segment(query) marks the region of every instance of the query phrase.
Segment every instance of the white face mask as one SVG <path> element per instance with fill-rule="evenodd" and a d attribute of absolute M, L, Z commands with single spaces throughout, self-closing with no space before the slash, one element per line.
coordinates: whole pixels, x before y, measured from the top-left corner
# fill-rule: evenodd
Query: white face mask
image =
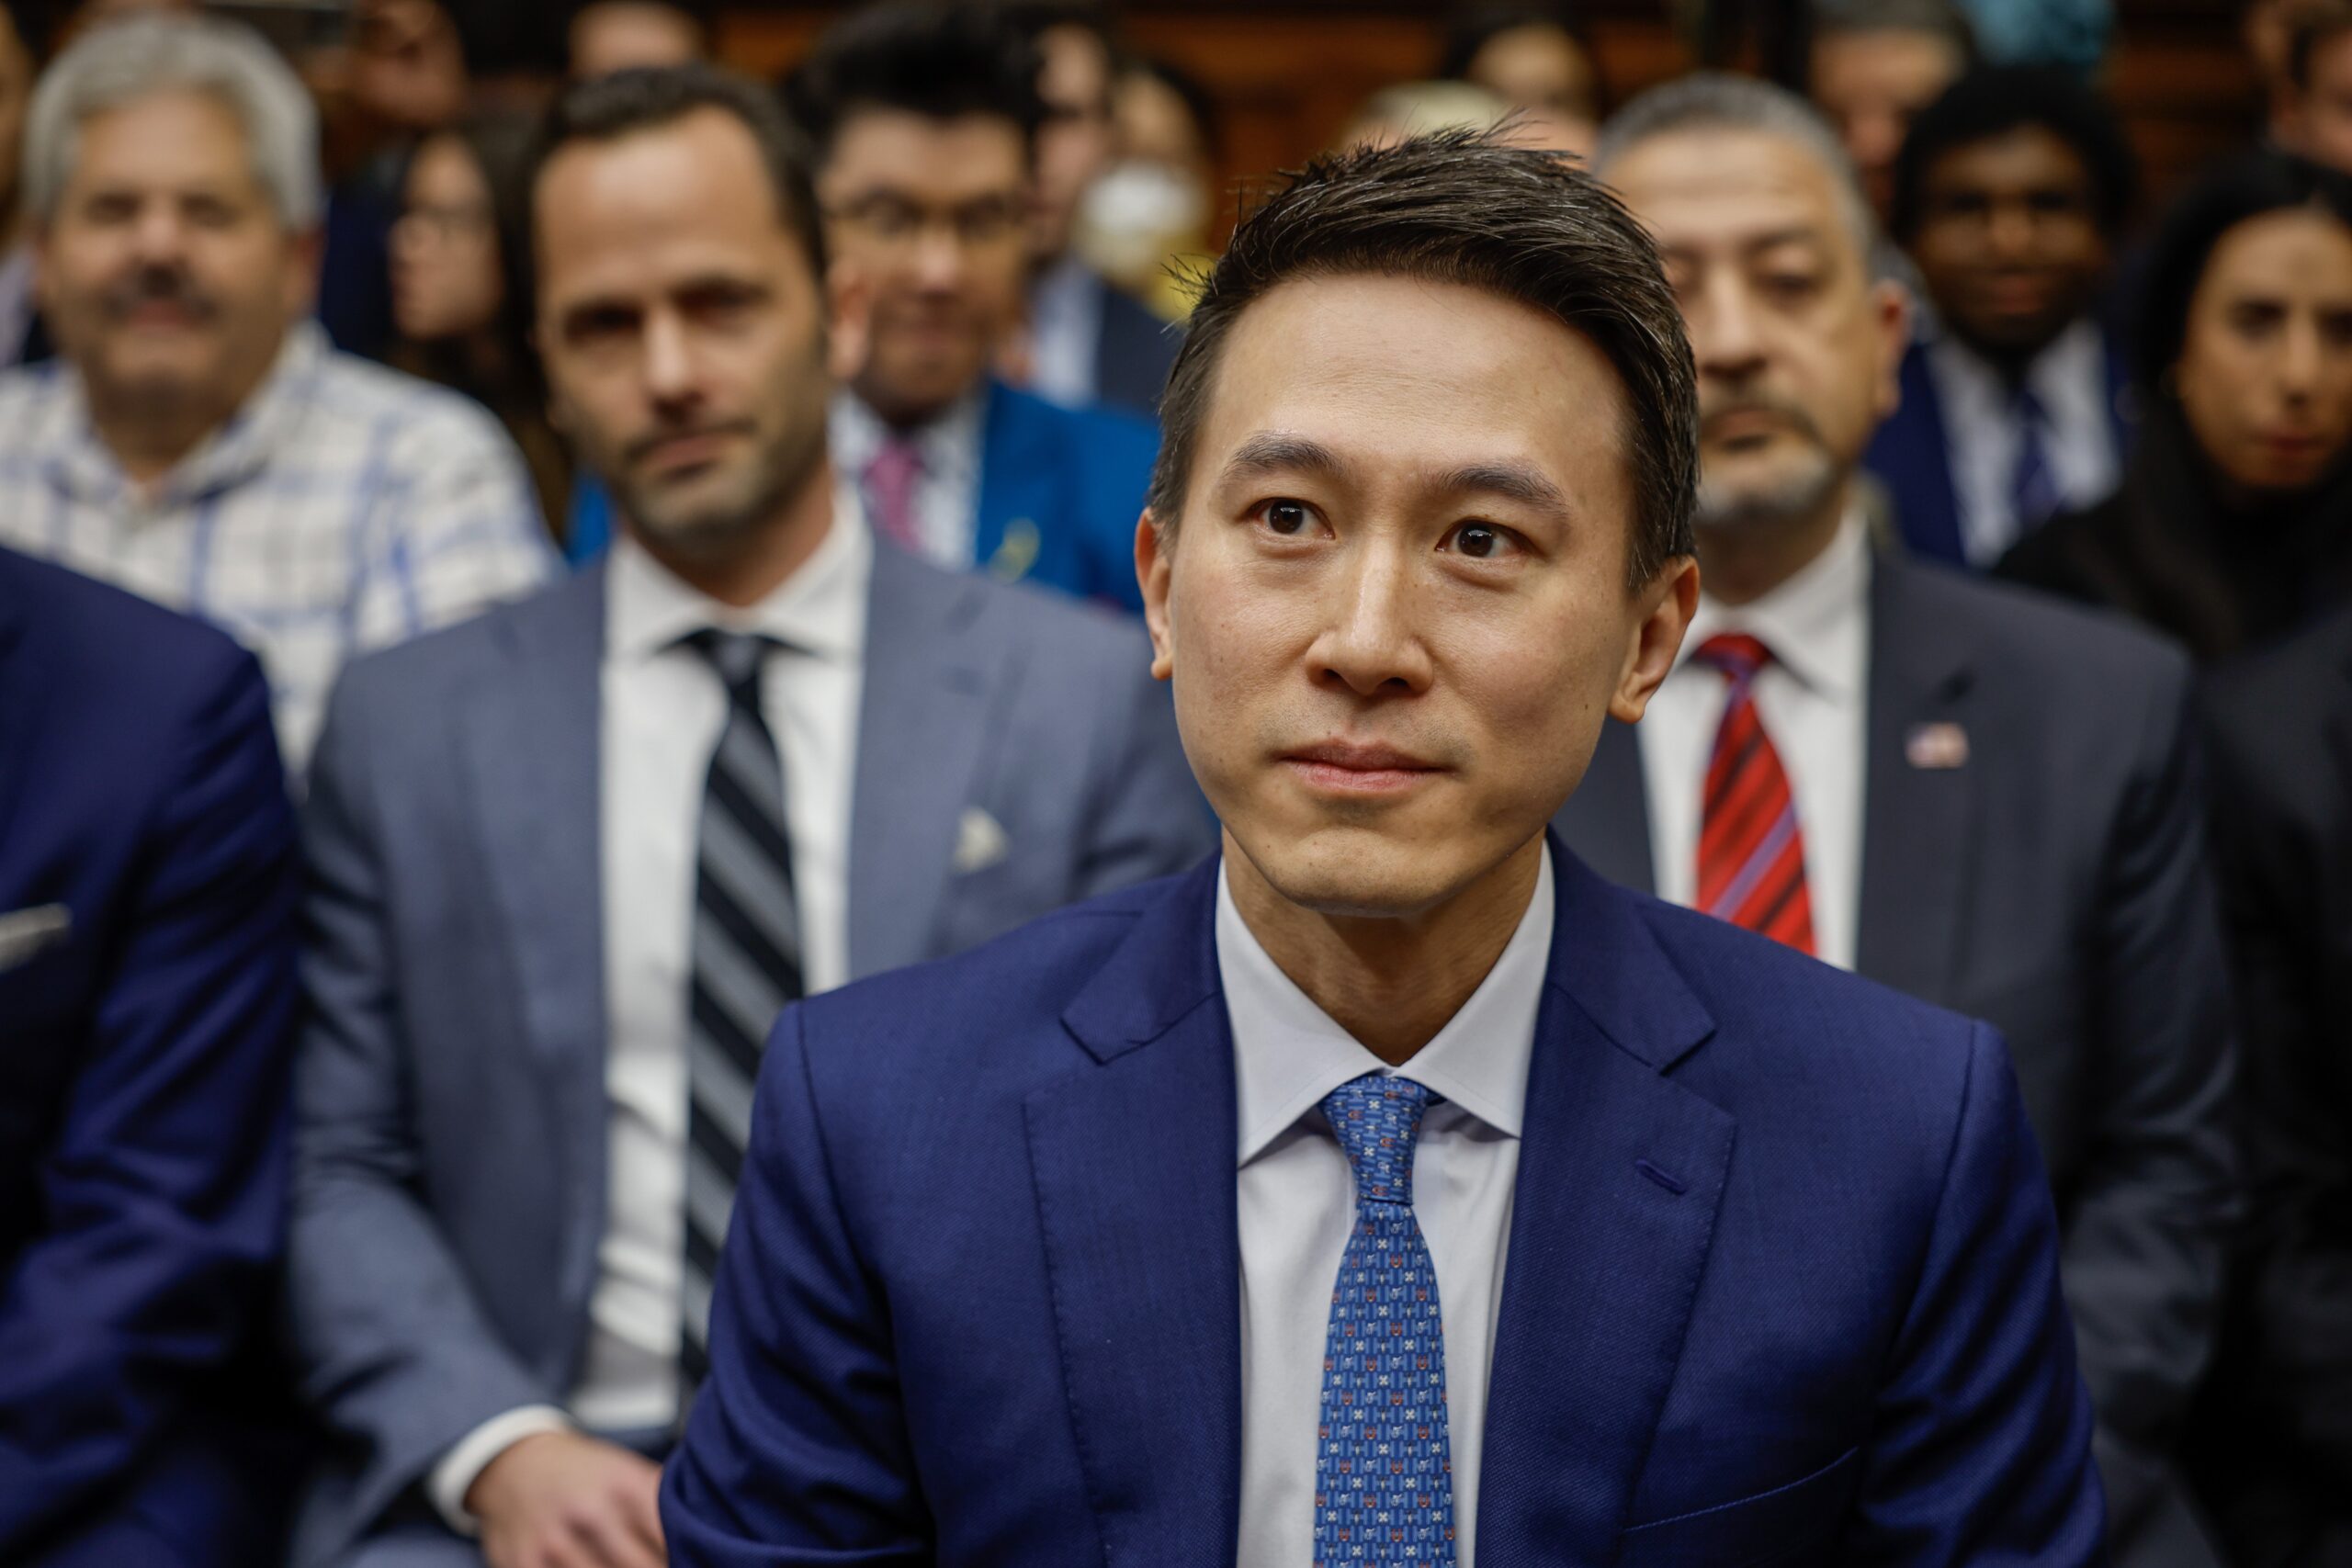
<path fill-rule="evenodd" d="M 1123 280 L 1147 279 L 1171 253 L 1199 246 L 1209 214 L 1207 195 L 1194 179 L 1162 163 L 1128 160 L 1114 164 L 1087 188 L 1078 209 L 1075 235 L 1078 248 L 1092 265 L 1107 276 Z"/>

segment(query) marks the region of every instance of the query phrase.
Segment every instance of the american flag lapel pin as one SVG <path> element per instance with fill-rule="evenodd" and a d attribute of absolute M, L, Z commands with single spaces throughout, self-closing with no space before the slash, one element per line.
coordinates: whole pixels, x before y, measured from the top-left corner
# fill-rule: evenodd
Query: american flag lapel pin
<path fill-rule="evenodd" d="M 1911 767 L 1921 770 L 1953 770 L 1962 767 L 1968 761 L 1970 748 L 1967 733 L 1961 725 L 1947 720 L 1916 725 L 1908 733 L 1905 744 L 1905 758 Z"/>

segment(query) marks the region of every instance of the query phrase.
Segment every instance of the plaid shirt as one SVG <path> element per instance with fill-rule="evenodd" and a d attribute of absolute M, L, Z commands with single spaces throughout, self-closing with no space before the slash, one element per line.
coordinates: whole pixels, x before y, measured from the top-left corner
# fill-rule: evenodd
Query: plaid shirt
<path fill-rule="evenodd" d="M 220 626 L 257 653 L 270 680 L 279 741 L 291 771 L 305 766 L 334 681 L 346 659 L 463 618 L 548 581 L 556 562 L 518 455 L 490 414 L 457 395 L 334 351 L 314 323 L 296 326 L 271 373 L 241 412 L 143 493 L 91 431 L 78 377 L 62 363 L 0 374 L 0 542 L 98 577 Z"/>

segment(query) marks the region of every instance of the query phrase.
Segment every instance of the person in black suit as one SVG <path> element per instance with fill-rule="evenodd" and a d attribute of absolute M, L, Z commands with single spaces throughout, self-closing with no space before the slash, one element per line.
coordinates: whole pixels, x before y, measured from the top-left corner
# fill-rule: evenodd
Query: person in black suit
<path fill-rule="evenodd" d="M 1874 550 L 1853 493 L 1856 457 L 1893 400 L 1905 321 L 1901 289 L 1869 276 L 1870 210 L 1831 132 L 1802 102 L 1758 83 L 1699 76 L 1638 99 L 1605 130 L 1600 169 L 1657 238 L 1689 320 L 1702 392 L 1701 605 L 1679 661 L 1637 728 L 1611 725 L 1557 826 L 1598 871 L 1771 934 L 1846 968 L 1998 1025 L 2007 1037 L 2055 1190 L 2084 1373 L 2097 1404 L 2116 1561 L 2130 1565 L 2215 1562 L 2169 1458 L 2209 1353 L 2237 1190 L 2226 1110 L 2233 1076 L 2219 929 L 2206 863 L 2187 661 L 2178 651 L 2118 621 Z"/>
<path fill-rule="evenodd" d="M 2343 612 L 2266 656 L 2220 671 L 2208 686 L 2217 840 L 2245 1057 L 2247 1152 L 2255 1203 L 2245 1255 L 2199 1467 L 2236 1559 L 2245 1568 L 2345 1568 L 2352 1563 L 2352 612 Z"/>
<path fill-rule="evenodd" d="M 292 820 L 261 668 L 222 633 L 60 568 L 0 548 L 0 1561 L 14 1568 L 246 1568 L 276 1560 L 283 1489 L 270 1483 L 285 1458 L 259 1338 L 284 1238 L 295 988 L 297 858 Z"/>

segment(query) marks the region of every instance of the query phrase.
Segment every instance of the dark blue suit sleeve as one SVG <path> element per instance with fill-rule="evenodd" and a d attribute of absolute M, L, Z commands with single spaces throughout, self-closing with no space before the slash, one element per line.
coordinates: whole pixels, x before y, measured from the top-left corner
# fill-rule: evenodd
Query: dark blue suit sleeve
<path fill-rule="evenodd" d="M 2021 1564 L 2060 1568 L 2105 1562 L 2103 1496 L 2091 1455 L 2093 1411 L 2076 1369 L 2072 1330 L 2060 1290 L 2058 1226 L 2052 1201 L 2001 1040 L 1982 1024 L 1973 1026 L 1968 1084 L 1923 1265 L 1884 1379 L 1854 1517 L 1839 1562 L 1920 1568 Z"/>
<path fill-rule="evenodd" d="M 914 1567 L 933 1561 L 930 1522 L 914 1472 L 881 1287 L 859 1256 L 842 1204 L 808 1061 L 805 1008 L 792 1008 L 780 1020 L 763 1063 L 752 1138 L 714 1295 L 710 1376 L 696 1399 L 680 1448 L 664 1472 L 660 1508 L 673 1568 L 777 1568 L 855 1562 L 863 1568 Z"/>
<path fill-rule="evenodd" d="M 182 1413 L 192 1380 L 227 1359 L 266 1303 L 267 1274 L 282 1246 L 288 1160 L 288 1078 L 295 1000 L 296 847 L 265 685 L 254 661 L 241 655 L 184 725 L 175 752 L 154 757 L 157 784 L 119 939 L 57 1138 L 40 1172 L 46 1226 L 7 1273 L 0 1298 L 0 1560 L 16 1561 L 25 1541 L 121 1480 Z"/>

